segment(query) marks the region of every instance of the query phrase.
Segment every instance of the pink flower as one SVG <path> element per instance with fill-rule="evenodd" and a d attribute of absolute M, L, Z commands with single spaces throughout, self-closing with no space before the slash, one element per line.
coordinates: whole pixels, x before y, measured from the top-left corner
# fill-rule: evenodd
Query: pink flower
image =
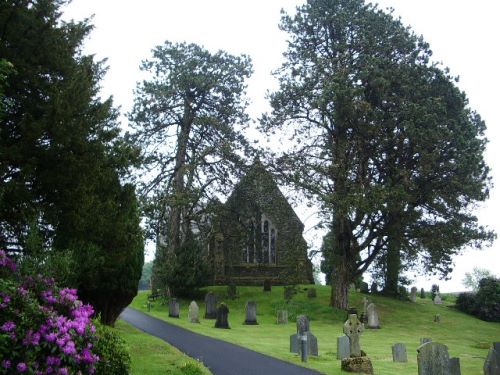
<path fill-rule="evenodd" d="M 22 373 L 26 371 L 27 369 L 27 365 L 23 362 L 19 362 L 21 363 L 18 363 L 17 367 L 16 367 L 18 371 L 18 372 Z"/>
<path fill-rule="evenodd" d="M 16 327 L 16 325 L 15 323 L 11 321 L 6 321 L 0 328 L 1 330 L 5 332 L 9 332 L 13 331 Z"/>

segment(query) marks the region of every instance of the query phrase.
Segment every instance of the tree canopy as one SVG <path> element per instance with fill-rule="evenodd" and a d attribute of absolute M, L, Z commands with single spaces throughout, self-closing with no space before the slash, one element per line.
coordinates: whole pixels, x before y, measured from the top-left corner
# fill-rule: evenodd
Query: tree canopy
<path fill-rule="evenodd" d="M 85 301 L 93 304 L 104 322 L 112 323 L 135 295 L 143 260 L 143 244 L 135 193 L 132 185 L 123 183 L 137 152 L 121 137 L 116 111 L 113 107 L 111 99 L 103 100 L 99 97 L 99 83 L 105 72 L 104 64 L 81 52 L 82 42 L 93 27 L 87 22 L 62 22 L 60 9 L 67 1 L 49 0 L 3 2 L 0 6 L 1 43 L 0 54 L 11 66 L 2 82 L 0 142 L 0 246 L 12 252 L 22 253 L 25 258 L 30 256 L 29 239 L 37 232 L 41 248 L 70 253 L 76 257 L 77 266 L 74 270 L 80 295 Z"/>
<path fill-rule="evenodd" d="M 300 189 L 319 204 L 324 222 L 331 231 L 333 237 L 331 241 L 332 306 L 347 308 L 347 287 L 377 260 L 396 275 L 396 285 L 403 258 L 421 262 L 427 270 L 438 271 L 445 275 L 450 271 L 452 257 L 465 245 L 491 239 L 492 235 L 479 225 L 472 211 L 476 202 L 486 200 L 490 181 L 488 168 L 483 159 L 485 126 L 479 115 L 470 109 L 465 95 L 456 87 L 454 79 L 447 70 L 431 62 L 431 51 L 427 43 L 389 14 L 362 0 L 310 0 L 292 16 L 283 14 L 281 28 L 290 35 L 285 64 L 276 73 L 280 83 L 279 90 L 269 96 L 273 111 L 262 118 L 262 128 L 266 131 L 282 131 L 292 133 L 293 146 L 279 155 L 276 168 L 287 181 Z"/>
<path fill-rule="evenodd" d="M 143 62 L 141 69 L 149 73 L 150 77 L 138 85 L 133 109 L 130 115 L 131 124 L 135 131 L 132 139 L 143 149 L 145 180 L 141 190 L 146 203 L 146 211 L 152 230 L 158 240 L 153 279 L 163 288 L 170 282 L 171 289 L 175 289 L 171 273 L 165 267 L 175 268 L 182 248 L 198 248 L 193 244 L 192 225 L 206 218 L 205 208 L 218 191 L 227 192 L 231 185 L 231 178 L 237 170 L 247 146 L 241 131 L 248 121 L 245 111 L 247 103 L 245 96 L 245 79 L 251 75 L 251 60 L 246 56 L 234 56 L 222 51 L 212 53 L 197 45 L 184 43 L 176 44 L 167 41 L 154 49 L 151 58 Z"/>

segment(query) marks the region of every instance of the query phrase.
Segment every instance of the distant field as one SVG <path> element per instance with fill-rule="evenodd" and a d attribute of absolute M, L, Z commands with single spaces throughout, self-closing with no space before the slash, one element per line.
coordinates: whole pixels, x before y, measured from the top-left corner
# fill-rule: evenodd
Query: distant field
<path fill-rule="evenodd" d="M 318 339 L 319 357 L 309 357 L 308 363 L 302 364 L 298 355 L 289 352 L 289 335 L 296 333 L 295 319 L 291 319 L 287 325 L 276 325 L 275 310 L 284 305 L 283 294 L 283 287 L 273 287 L 271 292 L 264 293 L 260 287 L 238 287 L 239 298 L 234 300 L 224 299 L 226 287 L 210 287 L 205 289 L 214 291 L 230 308 L 229 321 L 232 330 L 215 329 L 213 320 L 201 320 L 200 324 L 189 323 L 187 319 L 189 300 L 180 300 L 180 319 L 168 318 L 168 307 L 160 301 L 154 303 L 150 313 L 151 315 L 201 334 L 218 338 L 294 363 L 315 369 L 326 374 L 341 374 L 340 363 L 336 358 L 336 337 L 342 334 L 342 326 L 345 320 L 345 312 L 334 310 L 328 306 L 330 291 L 328 286 L 314 286 L 317 290 L 317 298 L 308 299 L 303 286 L 299 294 L 294 297 L 289 307 L 290 315 L 307 314 L 311 320 L 311 331 Z M 379 311 L 381 330 L 366 330 L 361 339 L 361 347 L 371 358 L 376 375 L 404 375 L 417 374 L 416 350 L 421 337 L 429 337 L 448 346 L 451 357 L 459 357 L 463 375 L 483 375 L 482 367 L 490 345 L 494 341 L 500 341 L 500 323 L 488 323 L 460 312 L 451 307 L 452 296 L 447 297 L 442 306 L 433 305 L 430 299 L 417 299 L 416 303 L 404 302 L 380 296 L 367 295 L 368 299 L 377 305 Z M 257 301 L 258 321 L 260 325 L 254 326 L 243 325 L 245 318 L 245 303 L 248 299 Z M 395 343 L 406 343 L 409 362 L 405 364 L 392 362 L 391 345 Z M 147 296 L 149 292 L 140 292 L 130 306 L 147 313 Z M 357 308 L 361 312 L 363 294 L 351 292 L 349 296 L 350 305 Z M 203 300 L 197 300 L 202 318 L 205 307 Z M 434 323 L 434 314 L 440 314 L 441 323 Z"/>

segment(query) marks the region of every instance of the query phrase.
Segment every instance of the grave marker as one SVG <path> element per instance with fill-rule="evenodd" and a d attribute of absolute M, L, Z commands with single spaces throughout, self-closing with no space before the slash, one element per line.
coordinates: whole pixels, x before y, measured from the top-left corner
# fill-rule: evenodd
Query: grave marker
<path fill-rule="evenodd" d="M 257 313 L 257 306 L 255 301 L 248 301 L 246 304 L 246 318 L 244 324 L 247 325 L 258 325 L 256 317 Z"/>
<path fill-rule="evenodd" d="M 376 307 L 374 303 L 370 303 L 367 307 L 367 319 L 368 323 L 367 324 L 367 328 L 372 329 L 380 329 L 378 311 L 377 313 Z"/>
<path fill-rule="evenodd" d="M 393 345 L 392 344 L 392 349 L 393 361 L 396 362 L 408 362 L 406 347 L 404 343 L 397 343 Z"/>
<path fill-rule="evenodd" d="M 341 360 L 345 358 L 349 358 L 350 356 L 350 341 L 348 336 L 344 335 L 342 336 L 338 336 L 337 339 L 337 359 Z"/>
<path fill-rule="evenodd" d="M 231 329 L 228 323 L 228 318 L 229 310 L 226 304 L 225 303 L 221 303 L 218 308 L 217 310 L 216 317 L 215 328 Z"/>
<path fill-rule="evenodd" d="M 208 292 L 205 297 L 205 313 L 204 318 L 207 319 L 216 319 L 217 313 L 217 300 L 216 295 L 212 292 Z"/>
<path fill-rule="evenodd" d="M 200 323 L 199 318 L 199 308 L 196 302 L 194 301 L 192 301 L 189 306 L 188 317 L 189 321 L 192 323 Z"/>
<path fill-rule="evenodd" d="M 410 296 L 410 300 L 413 302 L 416 302 L 417 294 L 417 289 L 416 287 L 412 287 L 411 290 Z"/>
<path fill-rule="evenodd" d="M 448 349 L 445 345 L 435 342 L 429 342 L 420 346 L 417 350 L 418 375 L 450 375 L 450 369 Z"/>
<path fill-rule="evenodd" d="M 169 312 L 168 316 L 170 317 L 179 318 L 179 312 L 180 310 L 178 300 L 177 302 L 176 298 L 171 298 L 169 301 Z"/>

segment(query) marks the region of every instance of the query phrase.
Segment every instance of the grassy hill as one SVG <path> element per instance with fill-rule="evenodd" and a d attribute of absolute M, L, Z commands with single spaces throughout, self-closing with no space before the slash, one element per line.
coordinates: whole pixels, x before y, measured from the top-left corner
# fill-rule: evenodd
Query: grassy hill
<path fill-rule="evenodd" d="M 214 337 L 246 347 L 291 362 L 315 369 L 326 374 L 341 374 L 340 361 L 336 359 L 336 337 L 342 335 L 342 326 L 346 318 L 345 312 L 334 310 L 328 306 L 330 288 L 325 286 L 316 286 L 317 298 L 307 298 L 304 285 L 288 306 L 290 317 L 288 325 L 277 325 L 275 310 L 285 304 L 283 297 L 283 287 L 273 287 L 271 292 L 263 292 L 261 287 L 238 287 L 239 298 L 234 300 L 225 299 L 226 287 L 210 287 L 205 289 L 214 291 L 219 297 L 219 301 L 226 302 L 230 311 L 229 316 L 230 330 L 214 329 L 214 320 L 201 320 L 200 324 L 189 323 L 187 318 L 189 301 L 180 300 L 180 319 L 168 318 L 168 307 L 159 301 L 155 302 L 151 310 L 151 315 L 201 334 Z M 455 310 L 449 302 L 445 301 L 442 306 L 434 305 L 430 299 L 417 299 L 416 303 L 400 301 L 376 295 L 367 295 L 369 301 L 376 303 L 379 313 L 381 329 L 375 330 L 366 329 L 361 339 L 361 347 L 371 359 L 376 374 L 385 375 L 398 375 L 417 374 L 416 350 L 421 337 L 429 337 L 448 346 L 450 357 L 459 357 L 463 375 L 483 375 L 482 367 L 490 345 L 494 341 L 500 341 L 500 323 L 488 323 Z M 309 357 L 308 363 L 301 363 L 299 355 L 289 352 L 289 335 L 296 333 L 295 316 L 301 314 L 309 315 L 311 330 L 318 340 L 319 357 Z M 243 325 L 245 318 L 245 303 L 249 300 L 257 301 L 257 318 L 260 325 L 254 326 Z M 395 343 L 406 343 L 409 363 L 393 363 L 392 358 L 391 345 Z M 147 313 L 147 292 L 140 292 L 130 306 Z M 361 312 L 363 294 L 351 292 L 349 296 L 350 306 L 355 307 Z M 202 318 L 205 307 L 203 300 L 197 300 Z M 440 323 L 434 323 L 434 314 L 440 314 L 441 319 Z"/>

